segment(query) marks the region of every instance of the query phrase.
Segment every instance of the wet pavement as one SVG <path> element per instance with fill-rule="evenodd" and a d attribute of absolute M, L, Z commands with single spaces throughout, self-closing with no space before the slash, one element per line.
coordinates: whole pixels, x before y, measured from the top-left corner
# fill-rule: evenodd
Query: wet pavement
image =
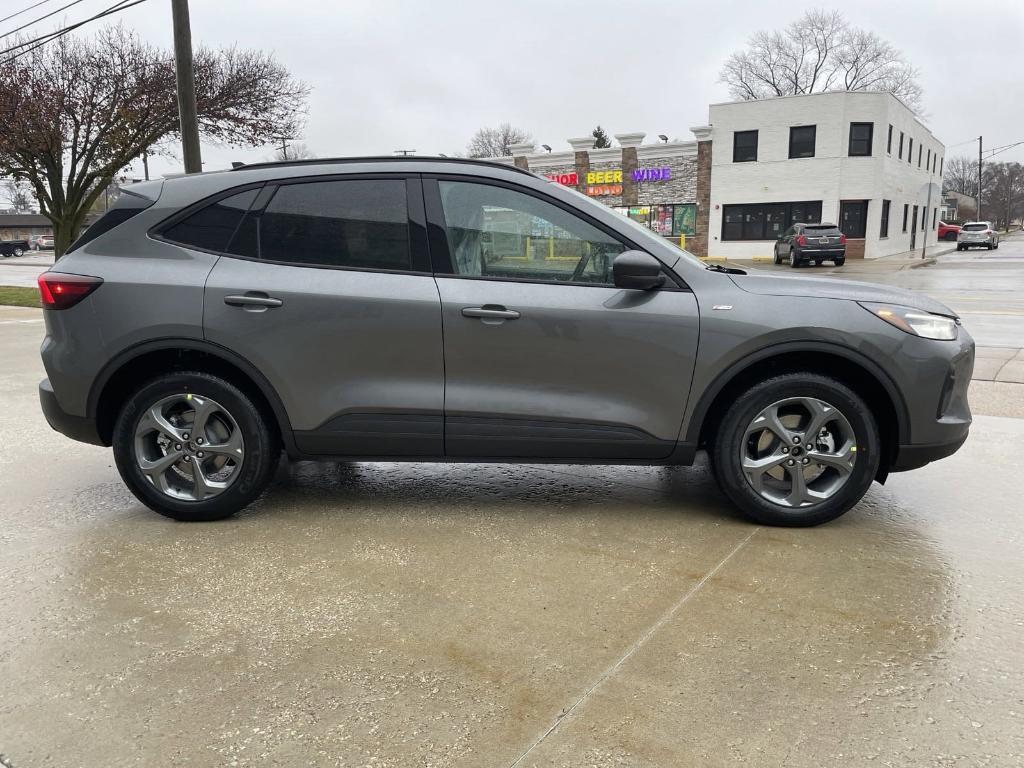
<path fill-rule="evenodd" d="M 1024 506 L 1020 499 L 1024 420 L 981 415 L 960 453 L 916 472 L 893 476 L 841 520 L 813 530 L 756 528 L 735 516 L 703 468 L 304 463 L 282 467 L 269 493 L 245 513 L 219 524 L 176 524 L 144 509 L 121 485 L 108 450 L 69 442 L 47 428 L 36 404 L 41 328 L 36 310 L 0 310 L 0 545 L 0 752 L 12 766 L 661 766 L 1024 766 Z M 1024 387 L 1008 384 L 1013 402 L 1024 402 Z"/>

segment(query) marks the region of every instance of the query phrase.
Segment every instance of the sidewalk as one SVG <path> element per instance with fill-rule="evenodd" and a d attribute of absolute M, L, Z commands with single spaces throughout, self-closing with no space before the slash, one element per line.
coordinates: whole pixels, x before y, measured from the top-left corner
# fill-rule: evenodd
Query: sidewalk
<path fill-rule="evenodd" d="M 842 267 L 837 267 L 828 261 L 820 267 L 801 268 L 798 273 L 802 275 L 838 272 L 869 275 L 873 274 L 894 272 L 928 266 L 935 263 L 937 257 L 955 251 L 956 243 L 944 242 L 929 246 L 926 259 L 922 259 L 920 249 L 891 255 L 874 259 L 848 259 Z M 766 256 L 750 259 L 730 259 L 710 258 L 705 260 L 711 263 L 721 263 L 742 268 L 752 268 L 790 271 L 792 269 L 787 262 L 781 265 L 775 265 L 771 257 Z"/>
<path fill-rule="evenodd" d="M 977 347 L 975 364 L 972 380 L 989 381 L 1008 383 L 1024 384 L 1024 348 L 1000 347 Z"/>

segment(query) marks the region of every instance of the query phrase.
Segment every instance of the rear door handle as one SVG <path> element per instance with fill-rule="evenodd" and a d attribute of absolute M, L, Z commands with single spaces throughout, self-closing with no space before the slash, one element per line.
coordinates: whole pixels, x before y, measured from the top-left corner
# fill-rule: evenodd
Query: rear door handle
<path fill-rule="evenodd" d="M 462 309 L 462 315 L 465 317 L 486 319 L 507 320 L 511 320 L 520 318 L 520 312 L 513 310 L 509 310 L 500 305 L 486 305 L 482 307 L 467 307 Z"/>
<path fill-rule="evenodd" d="M 282 300 L 267 295 L 263 293 L 252 292 L 242 295 L 229 295 L 224 297 L 224 303 L 233 306 L 248 307 L 271 308 L 281 307 L 284 304 Z"/>

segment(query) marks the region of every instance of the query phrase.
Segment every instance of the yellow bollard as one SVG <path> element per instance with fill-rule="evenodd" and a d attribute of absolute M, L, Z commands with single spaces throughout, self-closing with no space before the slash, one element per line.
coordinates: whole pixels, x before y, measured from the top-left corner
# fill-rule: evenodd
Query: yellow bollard
<path fill-rule="evenodd" d="M 686 246 L 686 237 L 685 233 L 684 233 L 679 236 L 679 246 L 680 248 L 685 250 Z"/>

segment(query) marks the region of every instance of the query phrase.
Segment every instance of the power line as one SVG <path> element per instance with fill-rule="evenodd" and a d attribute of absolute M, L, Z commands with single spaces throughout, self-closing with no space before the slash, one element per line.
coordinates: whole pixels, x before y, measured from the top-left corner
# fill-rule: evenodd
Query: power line
<path fill-rule="evenodd" d="M 0 23 L 5 22 L 22 14 L 28 11 L 52 1 L 53 0 L 39 0 L 39 1 L 17 12 L 0 19 Z"/>
<path fill-rule="evenodd" d="M 66 9 L 85 1 L 83 0 L 73 0 L 73 1 L 45 15 L 1 35 L 0 38 L 7 37 L 48 18 Z"/>
<path fill-rule="evenodd" d="M 2 63 L 11 63 L 18 58 L 91 22 L 130 8 L 147 0 L 120 0 L 116 4 L 97 14 L 84 20 L 58 30 L 54 32 L 12 47 L 0 52 L 1 55 L 23 48 Z"/>

